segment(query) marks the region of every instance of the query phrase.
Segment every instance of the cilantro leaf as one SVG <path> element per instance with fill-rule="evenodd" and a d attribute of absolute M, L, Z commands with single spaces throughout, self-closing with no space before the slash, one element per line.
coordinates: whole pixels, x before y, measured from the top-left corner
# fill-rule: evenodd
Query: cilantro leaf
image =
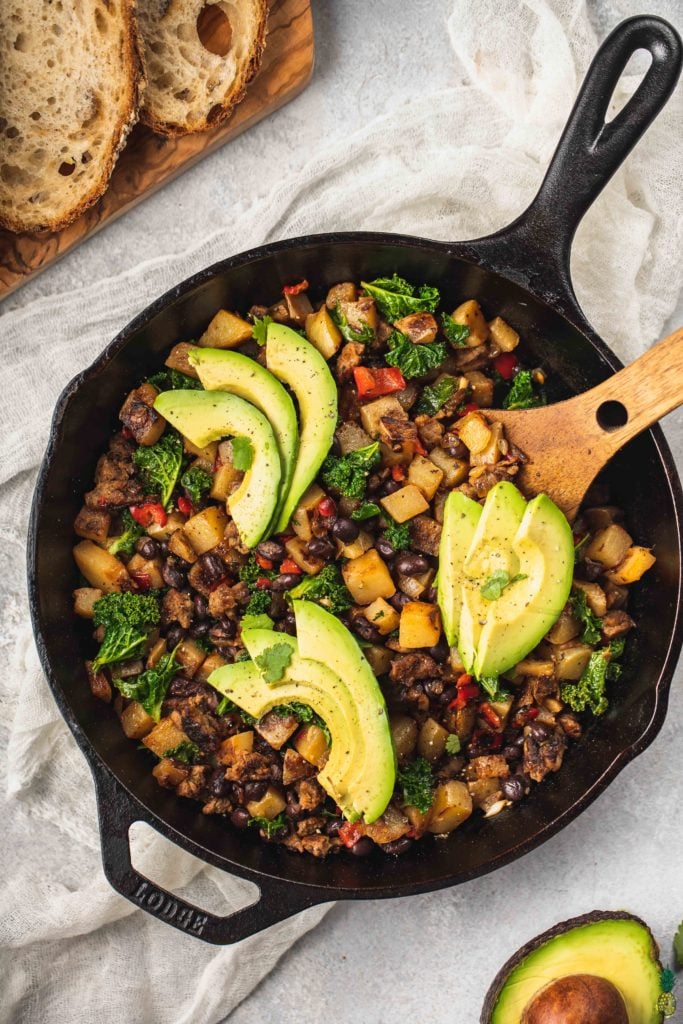
<path fill-rule="evenodd" d="M 168 368 L 158 372 L 148 378 L 147 382 L 151 384 L 160 391 L 175 390 L 203 390 L 203 386 L 199 380 L 189 376 L 177 370 Z"/>
<path fill-rule="evenodd" d="M 353 600 L 342 578 L 338 565 L 331 563 L 323 568 L 317 575 L 307 576 L 289 592 L 289 596 L 294 599 L 313 600 L 327 608 L 334 614 L 340 614 L 350 609 L 353 605 Z"/>
<path fill-rule="evenodd" d="M 392 520 L 385 528 L 383 532 L 384 537 L 392 546 L 395 552 L 408 549 L 411 543 L 409 523 L 406 522 L 399 524 Z"/>
<path fill-rule="evenodd" d="M 160 719 L 162 706 L 170 684 L 177 671 L 177 666 L 175 650 L 162 656 L 154 668 L 148 669 L 132 679 L 113 679 L 115 685 L 124 697 L 138 702 L 157 723 Z"/>
<path fill-rule="evenodd" d="M 373 502 L 362 502 L 364 503 L 351 512 L 351 518 L 356 521 L 364 521 L 380 514 L 381 510 L 377 504 Z"/>
<path fill-rule="evenodd" d="M 335 490 L 339 493 L 351 498 L 364 499 L 367 477 L 380 462 L 379 441 L 341 456 L 328 455 L 321 468 L 321 478 L 326 487 Z"/>
<path fill-rule="evenodd" d="M 503 409 L 526 409 L 544 405 L 545 401 L 543 394 L 537 394 L 534 389 L 532 374 L 530 370 L 520 370 L 513 379 L 510 389 L 503 401 Z"/>
<path fill-rule="evenodd" d="M 602 622 L 600 618 L 594 614 L 588 605 L 585 592 L 578 588 L 572 595 L 570 599 L 572 614 L 583 624 L 583 630 L 581 636 L 581 640 L 585 643 L 593 645 L 600 642 L 602 631 Z"/>
<path fill-rule="evenodd" d="M 267 334 L 268 326 L 273 323 L 273 319 L 269 315 L 265 315 L 261 318 L 255 317 L 253 321 L 253 339 L 261 346 L 265 345 L 267 340 Z"/>
<path fill-rule="evenodd" d="M 439 304 L 440 296 L 438 289 L 424 285 L 417 289 L 411 284 L 394 273 L 391 278 L 378 278 L 369 283 L 361 282 L 361 286 L 365 292 L 373 297 L 382 316 L 391 323 L 411 313 L 424 311 L 434 312 Z"/>
<path fill-rule="evenodd" d="M 252 444 L 249 438 L 244 436 L 237 436 L 232 438 L 231 444 L 232 450 L 232 461 L 235 468 L 240 471 L 246 471 L 251 467 L 253 459 L 253 449 Z"/>
<path fill-rule="evenodd" d="M 455 378 L 447 376 L 431 385 L 425 386 L 415 406 L 416 413 L 433 416 L 440 410 L 458 389 L 458 383 Z"/>
<path fill-rule="evenodd" d="M 193 505 L 197 505 L 205 494 L 210 490 L 213 482 L 211 474 L 207 472 L 198 466 L 194 466 L 183 473 L 180 480 L 181 485 L 187 493 L 189 498 Z"/>
<path fill-rule="evenodd" d="M 450 344 L 454 347 L 464 347 L 471 331 L 467 326 L 456 323 L 451 315 L 444 313 L 441 318 L 443 331 Z"/>
<path fill-rule="evenodd" d="M 115 663 L 135 657 L 140 653 L 152 629 L 159 623 L 160 615 L 158 600 L 153 594 L 141 594 L 129 592 L 121 593 L 116 592 L 105 595 L 93 604 L 93 621 L 95 626 L 104 628 L 104 638 L 92 667 L 95 673 L 104 665 Z"/>
<path fill-rule="evenodd" d="M 134 553 L 136 541 L 141 537 L 144 531 L 140 525 L 136 523 L 131 514 L 129 509 L 125 509 L 121 516 L 121 524 L 122 530 L 121 534 L 117 536 L 108 544 L 107 549 L 112 555 L 122 554 L 131 555 Z"/>
<path fill-rule="evenodd" d="M 405 804 L 415 806 L 421 813 L 425 813 L 432 804 L 434 781 L 431 764 L 423 757 L 419 757 L 398 771 L 397 780 L 403 791 L 403 797 Z"/>
<path fill-rule="evenodd" d="M 290 663 L 292 655 L 292 649 L 287 643 L 275 643 L 254 659 L 266 683 L 278 682 L 283 676 L 286 669 Z"/>
<path fill-rule="evenodd" d="M 480 587 L 480 593 L 485 600 L 491 601 L 499 599 L 506 588 L 519 581 L 527 578 L 527 574 L 517 574 L 511 577 L 507 571 L 503 570 L 495 570 Z"/>
<path fill-rule="evenodd" d="M 249 819 L 248 825 L 257 827 L 265 833 L 268 839 L 273 838 L 281 829 L 285 828 L 287 824 L 287 820 L 284 812 L 281 812 L 277 817 L 270 819 L 260 816 L 254 816 Z"/>
<path fill-rule="evenodd" d="M 445 752 L 450 755 L 457 755 L 461 750 L 461 739 L 455 734 L 451 734 L 446 738 L 445 748 Z"/>
<path fill-rule="evenodd" d="M 330 315 L 345 340 L 364 344 L 374 340 L 375 336 L 375 331 L 365 320 L 363 326 L 357 330 L 350 326 L 347 318 L 343 312 L 338 302 Z"/>
<path fill-rule="evenodd" d="M 175 747 L 168 750 L 163 753 L 163 758 L 171 758 L 175 760 L 188 765 L 192 763 L 201 756 L 201 750 L 194 742 L 187 740 L 181 742 Z"/>
<path fill-rule="evenodd" d="M 436 341 L 429 344 L 415 344 L 405 335 L 395 329 L 387 340 L 390 351 L 385 357 L 386 364 L 399 368 L 405 379 L 411 379 L 423 376 L 432 370 L 438 368 L 446 358 L 446 348 L 445 343 Z"/>
<path fill-rule="evenodd" d="M 574 711 L 581 712 L 589 708 L 596 717 L 601 715 L 608 709 L 608 700 L 606 694 L 607 683 L 617 679 L 621 672 L 621 666 L 615 663 L 624 650 L 624 640 L 619 640 L 592 653 L 587 666 L 577 683 L 567 683 L 561 689 L 561 697 Z"/>
<path fill-rule="evenodd" d="M 174 432 L 167 431 L 156 444 L 149 446 L 138 446 L 133 455 L 133 461 L 141 476 L 144 486 L 149 493 L 158 495 L 162 505 L 167 508 L 180 474 L 183 457 L 183 445 L 180 435 Z"/>
<path fill-rule="evenodd" d="M 500 687 L 500 681 L 498 676 L 483 676 L 476 681 L 485 690 L 488 696 L 491 701 L 500 701 L 509 696 L 509 692 Z"/>

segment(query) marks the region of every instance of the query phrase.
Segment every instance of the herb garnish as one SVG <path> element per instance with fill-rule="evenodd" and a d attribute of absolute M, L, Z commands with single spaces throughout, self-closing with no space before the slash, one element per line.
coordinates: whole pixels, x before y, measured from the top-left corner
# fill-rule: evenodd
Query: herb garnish
<path fill-rule="evenodd" d="M 458 324 L 451 315 L 444 313 L 441 318 L 443 331 L 450 344 L 454 347 L 465 347 L 466 341 L 470 334 L 470 329 L 465 325 Z"/>
<path fill-rule="evenodd" d="M 573 616 L 579 620 L 583 626 L 583 630 L 581 636 L 581 640 L 585 643 L 593 645 L 600 642 L 602 631 L 602 622 L 600 618 L 596 616 L 587 603 L 586 593 L 581 589 L 577 589 L 571 596 L 570 600 Z"/>
<path fill-rule="evenodd" d="M 193 505 L 197 505 L 212 486 L 212 475 L 198 466 L 194 466 L 183 473 L 180 480 L 181 485 L 187 493 L 189 498 Z"/>
<path fill-rule="evenodd" d="M 528 575 L 519 573 L 511 577 L 507 571 L 503 570 L 495 570 L 480 587 L 480 593 L 485 600 L 492 601 L 499 599 L 505 589 L 517 582 L 526 579 Z"/>
<path fill-rule="evenodd" d="M 561 699 L 575 711 L 580 712 L 589 709 L 596 716 L 602 715 L 608 709 L 608 700 L 605 692 L 607 683 L 616 680 L 621 673 L 623 667 L 615 662 L 623 653 L 624 641 L 620 639 L 592 653 L 587 666 L 577 683 L 568 683 L 561 687 Z"/>
<path fill-rule="evenodd" d="M 403 791 L 403 797 L 405 804 L 415 806 L 421 813 L 425 813 L 431 805 L 433 797 L 433 788 L 434 782 L 432 768 L 429 762 L 423 757 L 419 757 L 398 771 L 397 780 Z"/>
<path fill-rule="evenodd" d="M 452 377 L 446 376 L 433 384 L 424 387 L 415 407 L 415 411 L 419 414 L 434 416 L 446 403 L 458 389 L 458 381 Z"/>
<path fill-rule="evenodd" d="M 307 576 L 288 593 L 290 597 L 296 599 L 313 600 L 325 607 L 334 614 L 340 614 L 353 607 L 353 600 L 342 578 L 338 565 L 331 563 L 323 568 L 319 574 Z"/>
<path fill-rule="evenodd" d="M 176 651 L 163 654 L 157 664 L 152 668 L 146 670 L 132 679 L 124 679 L 114 678 L 115 685 L 124 697 L 138 702 L 157 723 L 160 719 L 162 706 L 170 684 L 177 671 Z"/>
<path fill-rule="evenodd" d="M 138 446 L 133 455 L 133 460 L 141 475 L 144 486 L 148 492 L 159 496 L 161 504 L 167 508 L 180 474 L 183 457 L 183 443 L 179 434 L 167 431 L 156 444 L 149 446 Z"/>
<path fill-rule="evenodd" d="M 285 643 L 275 643 L 264 651 L 254 659 L 266 683 L 273 683 L 281 680 L 292 658 L 292 649 L 290 645 Z"/>
<path fill-rule="evenodd" d="M 103 626 L 105 631 L 104 638 L 93 664 L 93 671 L 97 672 L 104 665 L 118 662 L 136 657 L 142 650 L 149 634 L 159 621 L 160 615 L 158 600 L 153 594 L 124 593 L 108 593 L 95 602 L 93 608 L 93 622 L 96 627 Z"/>
<path fill-rule="evenodd" d="M 328 455 L 321 468 L 321 478 L 325 486 L 351 498 L 364 499 L 367 478 L 380 461 L 379 442 L 373 443 L 341 456 Z"/>

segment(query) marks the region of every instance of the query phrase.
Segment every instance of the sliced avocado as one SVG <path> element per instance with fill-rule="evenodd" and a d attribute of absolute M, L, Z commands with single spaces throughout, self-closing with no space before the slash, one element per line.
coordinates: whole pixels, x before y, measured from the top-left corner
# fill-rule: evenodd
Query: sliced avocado
<path fill-rule="evenodd" d="M 374 822 L 385 810 L 393 794 L 396 778 L 396 762 L 385 701 L 377 680 L 354 637 L 336 617 L 312 601 L 292 600 L 295 617 L 299 650 L 302 657 L 322 662 L 344 681 L 356 705 L 363 732 L 365 749 L 363 758 L 358 762 L 348 789 L 354 793 L 356 806 L 363 806 L 363 816 L 366 823 Z"/>
<path fill-rule="evenodd" d="M 462 603 L 463 568 L 483 507 L 457 490 L 448 495 L 444 506 L 443 525 L 439 550 L 439 569 L 437 585 L 438 601 L 440 607 L 445 635 L 449 645 L 457 647 Z"/>
<path fill-rule="evenodd" d="M 207 348 L 199 348 L 190 352 L 189 359 L 197 371 L 200 380 L 205 389 L 230 392 L 250 402 L 268 418 L 278 444 L 281 460 L 280 498 L 275 513 L 276 517 L 288 493 L 295 466 L 299 440 L 296 412 L 292 398 L 276 378 L 256 361 L 239 352 Z"/>
<path fill-rule="evenodd" d="M 204 447 L 213 441 L 230 436 L 241 436 L 250 439 L 253 454 L 251 466 L 247 469 L 240 485 L 227 499 L 227 506 L 244 544 L 253 548 L 264 536 L 272 519 L 278 499 L 281 473 L 279 452 L 273 431 L 267 418 L 251 404 L 230 393 L 192 390 L 172 390 L 159 394 L 154 403 L 155 409 L 185 437 L 199 447 Z"/>
<path fill-rule="evenodd" d="M 628 914 L 595 911 L 556 926 L 533 940 L 517 952 L 502 968 L 488 992 L 480 1020 L 482 1024 L 620 1024 L 660 1024 L 664 1018 L 658 1007 L 661 994 L 661 967 L 657 945 L 647 925 L 639 919 Z"/>
<path fill-rule="evenodd" d="M 315 477 L 331 446 L 337 422 L 338 400 L 336 384 L 325 359 L 312 344 L 285 325 L 270 323 L 267 330 L 266 355 L 268 369 L 294 392 L 299 407 L 299 449 L 291 481 L 275 527 L 275 533 L 285 529 L 301 497 Z"/>

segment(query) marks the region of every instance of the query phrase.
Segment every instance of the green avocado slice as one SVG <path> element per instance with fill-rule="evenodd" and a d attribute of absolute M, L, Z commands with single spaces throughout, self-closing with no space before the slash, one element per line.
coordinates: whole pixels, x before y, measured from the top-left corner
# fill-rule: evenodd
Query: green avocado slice
<path fill-rule="evenodd" d="M 244 544 L 250 548 L 254 547 L 264 536 L 272 519 L 278 499 L 281 473 L 279 452 L 273 431 L 267 418 L 251 404 L 236 396 L 225 392 L 189 390 L 172 390 L 160 393 L 153 406 L 167 421 L 194 444 L 202 448 L 216 440 L 230 436 L 244 436 L 251 442 L 253 457 L 240 485 L 228 498 L 227 506 Z"/>
<path fill-rule="evenodd" d="M 437 597 L 441 612 L 445 635 L 450 646 L 458 646 L 462 605 L 463 566 L 482 512 L 482 506 L 459 491 L 453 491 L 448 495 L 444 507 L 443 525 L 439 549 L 439 569 L 437 585 Z"/>
<path fill-rule="evenodd" d="M 392 797 L 396 780 L 396 757 L 392 741 L 385 701 L 377 680 L 354 637 L 335 616 L 312 601 L 292 600 L 292 606 L 295 614 L 299 652 L 305 658 L 323 663 L 344 681 L 357 708 L 364 739 L 364 755 L 356 764 L 355 772 L 349 783 L 356 807 L 361 810 L 366 823 L 371 823 L 382 815 Z"/>
<path fill-rule="evenodd" d="M 336 384 L 325 359 L 312 344 L 285 325 L 270 323 L 267 330 L 266 357 L 268 369 L 294 392 L 299 408 L 299 449 L 289 488 L 274 528 L 275 532 L 284 531 L 301 497 L 315 477 L 331 446 L 337 424 L 338 400 Z"/>
<path fill-rule="evenodd" d="M 250 402 L 268 418 L 278 444 L 281 458 L 281 473 L 280 496 L 275 514 L 277 516 L 289 490 L 295 466 L 299 441 L 296 411 L 291 397 L 279 381 L 255 360 L 239 352 L 208 348 L 200 348 L 190 352 L 189 359 L 198 372 L 199 378 L 205 389 L 230 392 Z"/>
<path fill-rule="evenodd" d="M 578 975 L 607 980 L 616 990 L 623 1000 L 630 1024 L 659 1024 L 664 1018 L 657 1005 L 661 992 L 661 964 L 658 959 L 658 950 L 652 935 L 643 921 L 627 914 L 595 912 L 557 926 L 535 939 L 512 957 L 497 976 L 487 996 L 481 1018 L 482 1024 L 516 1024 L 525 1019 L 525 1011 L 542 990 L 561 979 L 569 979 Z M 569 998 L 565 992 L 562 1006 L 570 1020 Z M 574 1020 L 590 1019 L 576 1016 Z"/>

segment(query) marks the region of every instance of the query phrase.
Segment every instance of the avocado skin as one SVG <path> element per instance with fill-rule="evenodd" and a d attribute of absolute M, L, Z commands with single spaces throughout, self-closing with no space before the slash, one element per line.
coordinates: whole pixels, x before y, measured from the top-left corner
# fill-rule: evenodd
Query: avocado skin
<path fill-rule="evenodd" d="M 662 965 L 659 959 L 659 947 L 647 924 L 637 916 L 624 912 L 596 911 L 559 923 L 532 939 L 511 956 L 496 975 L 485 997 L 479 1024 L 519 1024 L 519 1020 L 506 1020 L 499 1014 L 494 1016 L 501 997 L 504 993 L 509 977 L 524 961 L 550 942 L 577 929 L 594 924 L 608 922 L 628 922 L 642 930 L 649 940 L 649 955 L 658 980 L 662 970 Z M 659 983 L 651 995 L 652 1014 L 649 1020 L 638 1020 L 638 1024 L 663 1024 L 664 1015 L 655 1008 L 660 992 Z M 536 990 L 538 992 L 549 979 L 543 979 Z M 576 973 L 568 969 L 567 974 Z"/>

